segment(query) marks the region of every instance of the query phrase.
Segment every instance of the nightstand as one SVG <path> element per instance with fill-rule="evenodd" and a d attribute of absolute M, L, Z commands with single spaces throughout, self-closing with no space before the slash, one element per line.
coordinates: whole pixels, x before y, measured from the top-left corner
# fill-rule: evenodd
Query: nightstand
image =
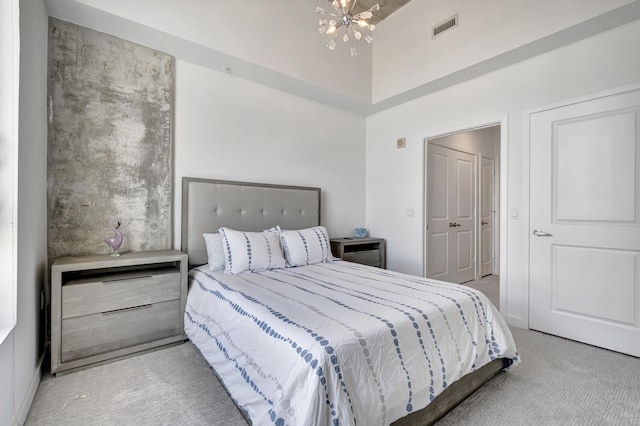
<path fill-rule="evenodd" d="M 187 254 L 176 250 L 125 253 L 118 257 L 100 255 L 57 258 L 51 268 L 52 295 L 51 332 L 51 373 L 56 373 L 98 363 L 185 340 L 183 321 L 187 289 Z"/>
<path fill-rule="evenodd" d="M 380 238 L 335 238 L 330 240 L 332 252 L 334 256 L 339 257 L 345 260 L 353 262 L 382 268 L 386 268 L 386 247 L 385 240 Z"/>

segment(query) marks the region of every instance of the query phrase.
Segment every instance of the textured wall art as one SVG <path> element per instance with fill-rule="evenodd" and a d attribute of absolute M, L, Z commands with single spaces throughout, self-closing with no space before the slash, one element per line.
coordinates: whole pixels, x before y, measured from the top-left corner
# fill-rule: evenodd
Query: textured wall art
<path fill-rule="evenodd" d="M 116 216 L 121 222 L 125 240 L 121 250 L 152 250 L 172 247 L 172 139 L 174 60 L 172 56 L 128 41 L 73 24 L 51 18 L 49 24 L 48 80 L 49 122 L 48 145 L 48 253 L 51 260 L 60 256 L 111 252 L 102 239 L 110 234 L 109 221 Z"/>

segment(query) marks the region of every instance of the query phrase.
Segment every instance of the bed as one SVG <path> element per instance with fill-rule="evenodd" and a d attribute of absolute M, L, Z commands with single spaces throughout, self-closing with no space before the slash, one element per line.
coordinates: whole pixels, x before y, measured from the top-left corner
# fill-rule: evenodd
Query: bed
<path fill-rule="evenodd" d="M 320 224 L 321 189 L 190 178 L 183 178 L 182 198 L 182 249 L 189 254 L 190 285 L 185 316 L 185 331 L 213 369 L 249 423 L 256 425 L 419 425 L 433 423 L 498 372 L 520 361 L 511 333 L 498 311 L 484 295 L 470 288 L 333 259 L 328 248 L 328 234 Z M 225 262 L 212 258 L 211 235 L 220 240 Z M 249 250 L 236 250 L 244 241 Z M 279 242 L 284 263 L 276 251 Z"/>

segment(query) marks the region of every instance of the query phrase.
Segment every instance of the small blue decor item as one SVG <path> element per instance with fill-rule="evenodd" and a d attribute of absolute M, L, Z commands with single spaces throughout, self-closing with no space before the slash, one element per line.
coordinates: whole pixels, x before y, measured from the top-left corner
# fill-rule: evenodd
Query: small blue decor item
<path fill-rule="evenodd" d="M 357 238 L 363 238 L 367 237 L 367 229 L 365 228 L 355 228 L 354 237 Z"/>

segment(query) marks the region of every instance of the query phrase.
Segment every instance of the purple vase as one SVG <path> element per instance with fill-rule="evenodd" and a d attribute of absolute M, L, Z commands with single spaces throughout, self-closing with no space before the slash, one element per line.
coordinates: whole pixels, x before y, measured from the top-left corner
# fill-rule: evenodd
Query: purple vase
<path fill-rule="evenodd" d="M 120 256 L 119 249 L 123 241 L 123 235 L 119 228 L 121 225 L 120 221 L 116 218 L 112 218 L 109 224 L 110 228 L 116 233 L 113 237 L 107 237 L 102 240 L 110 247 L 112 251 L 111 256 L 115 257 Z M 114 220 L 117 223 L 114 227 Z"/>

